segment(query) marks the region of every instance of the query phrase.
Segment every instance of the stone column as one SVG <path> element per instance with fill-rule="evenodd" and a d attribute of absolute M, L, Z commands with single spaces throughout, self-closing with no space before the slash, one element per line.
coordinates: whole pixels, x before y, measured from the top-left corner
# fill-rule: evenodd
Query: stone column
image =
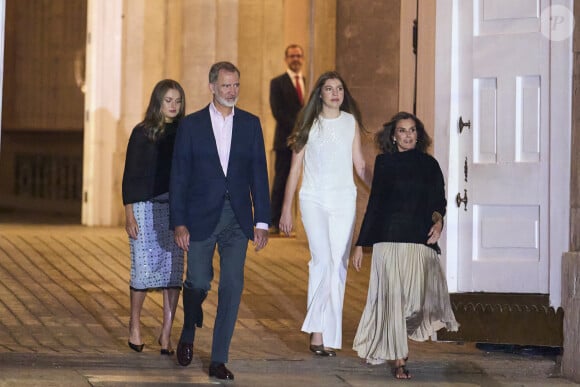
<path fill-rule="evenodd" d="M 155 0 L 125 0 L 123 14 L 123 44 L 121 72 L 121 102 L 122 110 L 117 129 L 116 144 L 113 154 L 115 168 L 111 177 L 113 181 L 113 211 L 112 224 L 124 224 L 124 213 L 121 200 L 121 188 L 123 168 L 125 159 L 127 143 L 132 130 L 143 118 L 153 89 L 157 82 L 165 78 L 172 78 L 181 83 L 181 37 L 182 33 L 181 14 L 181 0 L 162 2 Z"/>
<path fill-rule="evenodd" d="M 238 52 L 230 52 L 225 55 L 226 50 L 222 48 L 218 51 L 218 28 L 224 28 L 219 25 L 220 17 L 218 11 L 225 1 L 188 0 L 183 2 L 182 18 L 183 22 L 182 47 L 182 76 L 183 84 L 187 97 L 187 112 L 191 113 L 200 109 L 208 104 L 210 100 L 210 93 L 208 87 L 208 74 L 211 64 L 219 60 L 236 61 Z M 237 19 L 234 14 L 234 19 L 225 22 L 237 26 Z M 235 42 L 237 38 L 237 33 L 230 34 L 230 39 Z"/>
<path fill-rule="evenodd" d="M 186 112 L 190 113 L 206 106 L 212 100 L 208 87 L 208 72 L 212 63 L 225 60 L 233 62 L 240 68 L 242 88 L 239 105 L 259 116 L 263 125 L 269 166 L 273 164 L 271 152 L 273 138 L 274 124 L 269 105 L 269 81 L 284 70 L 284 49 L 287 44 L 296 42 L 305 48 L 308 63 L 304 70 L 308 82 L 312 82 L 322 71 L 335 68 L 335 43 L 336 1 L 316 0 L 297 0 L 293 2 L 275 2 L 268 0 L 125 0 L 113 3 L 89 1 L 88 21 L 91 38 L 87 47 L 87 121 L 85 125 L 84 191 L 86 200 L 83 205 L 83 225 L 119 225 L 123 223 L 123 211 L 121 199 L 121 181 L 127 142 L 132 129 L 143 117 L 153 86 L 161 78 L 173 78 L 181 83 L 186 93 Z"/>
<path fill-rule="evenodd" d="M 325 0 L 311 0 L 310 29 L 310 44 L 307 50 L 310 63 L 310 85 L 325 71 L 337 69 L 337 2 Z"/>
<path fill-rule="evenodd" d="M 580 251 L 580 30 L 577 23 L 574 30 L 573 43 L 573 81 L 572 110 L 571 159 L 570 204 L 571 208 L 570 214 L 571 218 L 570 229 L 570 245 L 571 251 Z M 574 4 L 574 16 L 577 22 L 580 20 L 580 2 L 576 1 Z"/>
<path fill-rule="evenodd" d="M 580 383 L 580 252 L 570 252 L 564 254 L 562 264 L 563 273 L 562 278 L 562 306 L 564 310 L 564 316 L 563 333 L 564 349 L 562 361 L 562 374 L 567 378 Z"/>
<path fill-rule="evenodd" d="M 263 128 L 270 179 L 273 179 L 274 152 L 272 151 L 275 124 L 269 105 L 269 84 L 271 79 L 285 71 L 284 52 L 286 46 L 294 42 L 304 47 L 306 59 L 303 72 L 307 79 L 307 92 L 310 86 L 323 71 L 335 68 L 335 35 L 336 5 L 335 1 L 309 0 L 296 0 L 292 2 L 276 2 L 268 0 L 240 0 L 238 7 L 239 14 L 238 45 L 238 65 L 242 74 L 239 106 L 259 116 Z M 305 238 L 303 227 L 300 220 L 299 212 L 296 205 L 295 214 L 295 230 L 298 238 Z"/>
<path fill-rule="evenodd" d="M 372 133 L 380 129 L 385 121 L 397 112 L 399 93 L 400 24 L 399 19 L 401 11 L 400 1 L 379 2 L 354 0 L 342 0 L 338 4 L 337 31 L 336 35 L 337 47 L 337 69 L 345 79 L 351 92 L 359 104 L 365 124 Z M 371 154 L 367 161 L 373 163 L 375 154 Z M 410 42 L 408 38 L 404 41 Z M 410 45 L 408 49 L 413 50 Z"/>
<path fill-rule="evenodd" d="M 3 67 L 4 61 L 4 45 L 5 15 L 5 0 L 0 0 L 0 91 L 2 88 L 3 83 L 4 65 Z M 0 93 L 0 123 L 2 116 L 2 93 Z M 1 143 L 1 125 L 0 127 L 0 145 Z"/>
<path fill-rule="evenodd" d="M 259 116 L 263 130 L 269 173 L 270 183 L 273 178 L 273 165 L 274 161 L 273 142 L 275 126 L 275 121 L 271 113 L 269 103 L 269 81 L 284 70 L 284 6 L 284 2 L 242 0 L 240 4 L 239 42 L 239 67 L 242 72 L 240 102 L 241 107 Z"/>
<path fill-rule="evenodd" d="M 167 29 L 164 35 L 165 52 L 164 53 L 164 67 L 166 72 L 167 78 L 175 79 L 181 83 L 181 78 L 183 73 L 182 46 L 183 26 L 184 22 L 183 17 L 183 2 L 188 0 L 169 0 L 165 9 L 165 17 Z"/>
<path fill-rule="evenodd" d="M 434 139 L 434 119 L 435 113 L 434 109 L 435 91 L 435 32 L 436 2 L 429 0 L 420 0 L 418 11 L 418 29 L 417 72 L 417 87 L 416 114 L 424 123 L 426 132 Z"/>
<path fill-rule="evenodd" d="M 580 94 L 580 30 L 576 25 L 573 38 L 573 74 L 572 117 L 571 173 L 570 190 L 570 252 L 563 254 L 562 267 L 562 307 L 564 311 L 564 346 L 562 362 L 562 373 L 565 377 L 580 383 Z M 580 20 L 580 2 L 574 2 L 574 16 L 576 20 Z"/>
<path fill-rule="evenodd" d="M 83 188 L 82 221 L 83 225 L 110 225 L 117 224 L 114 208 L 119 208 L 113 203 L 119 203 L 120 197 L 115 190 L 112 176 L 116 175 L 115 171 L 118 167 L 113 161 L 113 152 L 116 147 L 117 127 L 121 113 L 121 92 L 122 28 L 123 2 L 105 2 L 89 0 L 87 8 L 88 18 L 87 35 L 86 73 L 85 116 L 83 170 Z"/>
<path fill-rule="evenodd" d="M 336 42 L 336 68 L 344 78 L 351 92 L 358 103 L 363 117 L 363 121 L 369 133 L 363 140 L 366 164 L 372 169 L 378 148 L 374 145 L 374 135 L 391 116 L 397 112 L 399 101 L 399 75 L 401 41 L 412 42 L 412 38 L 400 39 L 401 30 L 400 23 L 401 6 L 400 1 L 377 2 L 370 0 L 342 0 L 337 3 Z M 357 181 L 358 188 L 357 205 L 357 223 L 355 227 L 355 240 L 358 233 L 368 199 L 369 189 Z M 407 48 L 412 51 L 412 45 Z"/>

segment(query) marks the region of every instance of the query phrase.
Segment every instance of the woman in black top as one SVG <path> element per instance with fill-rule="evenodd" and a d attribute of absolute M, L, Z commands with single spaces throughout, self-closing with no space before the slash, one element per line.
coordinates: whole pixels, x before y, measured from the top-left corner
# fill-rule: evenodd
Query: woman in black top
<path fill-rule="evenodd" d="M 170 355 L 174 353 L 169 339 L 182 283 L 184 263 L 183 252 L 174 242 L 173 232 L 169 227 L 169 181 L 174 143 L 178 122 L 184 116 L 185 106 L 185 96 L 182 87 L 174 80 L 166 79 L 157 83 L 153 90 L 144 120 L 133 129 L 128 144 L 122 185 L 123 203 L 125 207 L 126 231 L 129 237 L 131 256 L 131 276 L 130 285 L 131 313 L 128 346 L 139 353 L 144 347 L 141 336 L 140 325 L 141 310 L 148 290 L 163 290 L 163 322 L 158 342 L 161 347 L 160 354 Z"/>
<path fill-rule="evenodd" d="M 459 328 L 451 309 L 446 280 L 441 268 L 438 255 L 440 250 L 437 244 L 442 230 L 446 204 L 443 175 L 437 161 L 426 153 L 431 141 L 421 121 L 410 113 L 400 112 L 389 121 L 377 135 L 377 141 L 383 153 L 376 157 L 373 180 L 369 200 L 354 253 L 353 265 L 358 272 L 362 263 L 362 246 L 373 246 L 371 273 L 366 307 L 361 318 L 353 344 L 353 349 L 369 363 L 378 364 L 388 361 L 394 361 L 394 376 L 399 379 L 407 379 L 411 376 L 405 365 L 408 354 L 407 337 L 419 341 L 425 341 L 443 326 L 454 332 Z"/>

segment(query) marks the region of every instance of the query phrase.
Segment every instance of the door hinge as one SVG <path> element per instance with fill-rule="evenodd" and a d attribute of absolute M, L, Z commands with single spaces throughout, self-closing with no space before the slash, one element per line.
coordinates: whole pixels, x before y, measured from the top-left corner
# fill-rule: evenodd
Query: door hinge
<path fill-rule="evenodd" d="M 460 193 L 457 193 L 456 198 L 456 202 L 458 209 L 461 205 L 462 202 L 464 205 L 464 211 L 467 211 L 467 207 L 468 201 L 467 192 L 465 188 L 464 190 L 464 196 L 462 199 Z"/>
<path fill-rule="evenodd" d="M 467 122 L 464 122 L 461 115 L 459 118 L 458 124 L 458 128 L 460 135 L 462 132 L 464 127 L 470 128 L 471 127 L 471 123 L 469 119 Z"/>

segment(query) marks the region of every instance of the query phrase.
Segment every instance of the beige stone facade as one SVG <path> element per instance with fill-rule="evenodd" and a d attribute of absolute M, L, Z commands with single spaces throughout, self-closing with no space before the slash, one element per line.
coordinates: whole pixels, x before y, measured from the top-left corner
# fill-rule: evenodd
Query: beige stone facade
<path fill-rule="evenodd" d="M 293 42 L 303 45 L 307 54 L 307 74 L 318 74 L 322 69 L 335 68 L 335 35 L 336 9 L 334 1 L 311 1 L 301 0 L 290 2 L 235 0 L 208 1 L 202 0 L 149 1 L 129 0 L 116 12 L 122 12 L 122 24 L 120 53 L 121 59 L 120 68 L 115 69 L 123 87 L 118 90 L 121 106 L 116 127 L 91 125 L 90 117 L 84 132 L 94 132 L 94 141 L 85 142 L 85 150 L 113 137 L 114 147 L 99 155 L 100 162 L 109 159 L 112 166 L 122 165 L 127 140 L 131 130 L 142 117 L 153 85 L 161 78 L 173 78 L 179 81 L 186 91 L 187 112 L 194 112 L 209 103 L 208 72 L 212 63 L 225 60 L 235 63 L 241 71 L 241 92 L 239 106 L 259 116 L 263 124 L 267 151 L 271 149 L 274 124 L 270 111 L 268 98 L 269 80 L 284 70 L 283 52 L 286 45 Z M 92 192 L 83 206 L 82 224 L 91 225 L 120 224 L 123 220 L 123 211 L 118 201 L 102 201 L 100 193 L 119 192 L 123 168 L 114 168 L 102 172 L 103 178 L 99 178 L 100 171 L 93 171 L 95 179 L 85 179 L 84 192 Z M 109 11 L 107 4 L 95 2 L 93 8 L 89 7 L 88 19 L 98 19 L 100 14 Z M 106 82 L 110 74 L 100 74 L 96 65 L 90 76 Z M 89 174 L 96 157 L 85 156 L 85 175 Z M 113 9 L 113 19 L 102 19 L 104 25 L 116 23 Z M 89 108 L 100 114 L 98 101 Z M 93 52 L 94 59 L 98 62 L 104 53 Z M 108 98 L 106 93 L 100 97 L 106 105 Z M 268 152 L 268 162 L 272 165 L 272 153 Z M 102 28 L 103 33 L 108 33 L 108 28 Z"/>

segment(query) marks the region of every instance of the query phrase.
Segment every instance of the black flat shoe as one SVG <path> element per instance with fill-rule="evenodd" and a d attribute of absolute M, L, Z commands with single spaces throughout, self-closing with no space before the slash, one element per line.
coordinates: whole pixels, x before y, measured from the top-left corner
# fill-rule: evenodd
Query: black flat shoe
<path fill-rule="evenodd" d="M 142 352 L 143 348 L 144 348 L 144 344 L 137 345 L 132 343 L 129 340 L 128 342 L 128 346 L 133 350 L 137 352 Z"/>
<path fill-rule="evenodd" d="M 337 354 L 332 355 L 326 350 L 325 349 L 323 345 L 313 345 L 311 344 L 309 348 L 311 352 L 313 352 L 315 355 L 325 357 L 334 356 Z"/>

